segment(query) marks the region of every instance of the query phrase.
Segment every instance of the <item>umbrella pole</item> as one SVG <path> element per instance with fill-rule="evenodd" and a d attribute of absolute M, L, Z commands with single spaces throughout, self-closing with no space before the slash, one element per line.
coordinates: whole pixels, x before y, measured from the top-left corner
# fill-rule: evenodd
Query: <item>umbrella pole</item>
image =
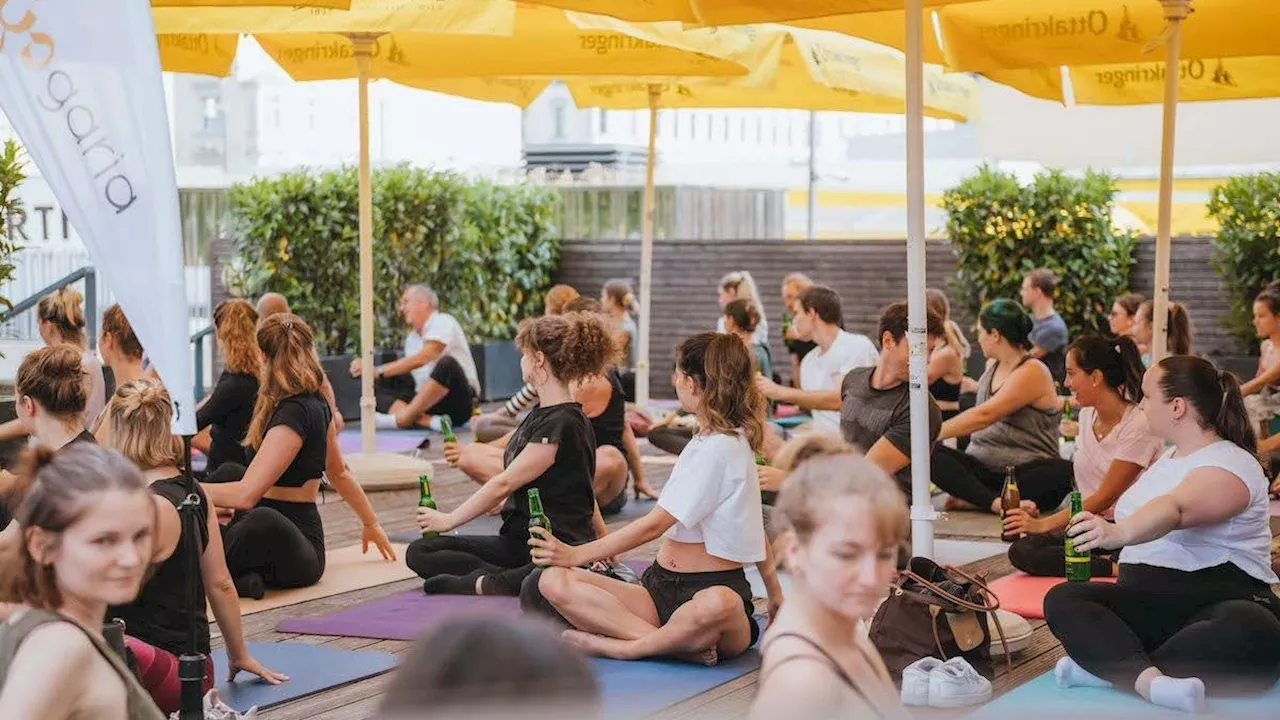
<path fill-rule="evenodd" d="M 1166 21 L 1172 24 L 1166 38 L 1166 67 L 1163 106 L 1163 123 L 1160 174 L 1158 189 L 1158 217 L 1155 259 L 1155 281 L 1152 320 L 1152 345 L 1150 349 L 1151 363 L 1157 363 L 1167 355 L 1167 332 L 1171 255 L 1171 225 L 1175 138 L 1180 56 L 1181 24 L 1189 13 L 1189 0 L 1162 0 Z"/>
<path fill-rule="evenodd" d="M 369 134 L 369 113 L 368 90 L 371 60 L 374 47 L 374 37 L 364 34 L 351 36 L 353 53 L 358 70 L 359 156 L 359 179 L 358 202 L 359 226 L 360 332 L 359 341 L 361 368 L 361 390 L 360 407 L 362 452 L 369 455 L 375 451 L 375 430 L 373 296 L 372 209 Z"/>
<path fill-rule="evenodd" d="M 809 136 L 808 181 L 806 227 L 807 239 L 811 241 L 816 238 L 816 203 L 817 177 L 816 156 L 817 120 L 816 111 L 810 110 L 809 115 Z"/>
<path fill-rule="evenodd" d="M 635 402 L 642 411 L 647 411 L 650 399 L 650 378 L 651 286 L 656 197 L 655 184 L 657 124 L 661 87 L 652 84 L 649 88 L 649 126 L 645 183 L 643 197 L 642 236 L 639 300 L 640 307 L 639 340 L 636 356 Z"/>
<path fill-rule="evenodd" d="M 923 37 L 923 0 L 906 0 L 906 127 L 907 205 L 908 339 L 910 352 L 909 397 L 911 435 L 911 503 L 912 555 L 922 557 L 933 557 L 934 519 L 936 515 L 931 502 L 930 479 L 929 397 L 927 387 L 926 301 L 925 297 L 926 250 L 924 234 L 924 212 Z"/>

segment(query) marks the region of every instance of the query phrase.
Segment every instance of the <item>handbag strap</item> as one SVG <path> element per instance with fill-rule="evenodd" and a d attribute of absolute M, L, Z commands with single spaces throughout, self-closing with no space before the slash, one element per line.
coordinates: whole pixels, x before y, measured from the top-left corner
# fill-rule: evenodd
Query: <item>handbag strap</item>
<path fill-rule="evenodd" d="M 965 609 L 981 612 L 992 612 L 1000 607 L 999 601 L 990 591 L 988 586 L 982 581 L 954 568 L 947 567 L 942 569 L 946 572 L 954 572 L 963 578 L 969 580 L 978 586 L 988 600 L 988 604 L 979 604 L 959 597 L 945 590 L 937 584 L 910 570 L 901 570 L 899 583 L 894 588 L 899 592 L 903 592 L 902 579 L 910 579 L 920 584 L 940 596 Z"/>

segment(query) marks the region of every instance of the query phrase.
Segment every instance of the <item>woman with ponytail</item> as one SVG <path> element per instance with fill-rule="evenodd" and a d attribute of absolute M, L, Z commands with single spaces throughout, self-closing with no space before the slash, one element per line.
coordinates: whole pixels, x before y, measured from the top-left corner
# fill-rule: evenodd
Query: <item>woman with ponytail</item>
<path fill-rule="evenodd" d="M 706 332 L 683 341 L 677 352 L 675 385 L 682 408 L 698 417 L 701 430 L 680 456 L 653 510 L 615 533 L 576 547 L 562 543 L 559 527 L 552 522 L 553 535 L 538 527 L 529 532 L 534 563 L 547 568 L 529 577 L 521 592 L 526 610 L 544 613 L 569 625 L 564 638 L 590 654 L 620 659 L 671 656 L 709 666 L 740 655 L 755 643 L 760 631 L 753 617 L 752 593 L 743 566 L 755 562 L 766 582 L 771 616 L 781 606 L 782 596 L 763 526 L 761 501 L 754 458 L 763 442 L 765 399 L 754 384 L 754 366 L 750 353 L 736 336 Z M 659 538 L 664 538 L 656 559 L 636 585 L 573 569 L 631 551 Z"/>
<path fill-rule="evenodd" d="M 765 720 L 777 718 L 909 718 L 893 681 L 879 653 L 858 624 L 870 621 L 896 575 L 899 548 L 906 541 L 909 513 L 902 493 L 891 477 L 847 443 L 827 434 L 813 433 L 784 446 L 777 462 L 788 474 L 771 518 L 788 540 L 781 552 L 792 583 L 787 602 L 764 636 L 760 686 L 750 717 Z"/>
<path fill-rule="evenodd" d="M 267 590 L 307 587 L 320 581 L 326 561 L 324 530 L 316 502 L 323 474 L 363 522 L 362 543 L 365 551 L 373 543 L 384 559 L 395 560 L 394 551 L 366 495 L 342 460 L 331 405 L 322 393 L 324 375 L 314 351 L 314 336 L 309 326 L 297 316 L 281 312 L 266 319 L 257 327 L 257 343 L 263 355 L 259 390 L 244 444 L 255 452 L 247 469 L 230 462 L 219 468 L 219 480 L 202 486 L 213 506 L 238 511 L 222 532 L 226 562 L 240 596 L 261 599 Z"/>
<path fill-rule="evenodd" d="M 289 679 L 265 668 L 248 653 L 242 629 L 239 602 L 226 562 L 215 510 L 201 492 L 199 532 L 193 536 L 179 520 L 180 538 L 174 552 L 151 572 L 136 599 L 112 605 L 109 616 L 125 621 L 126 643 L 138 661 L 140 678 L 156 704 L 167 714 L 180 709 L 179 656 L 189 650 L 191 625 L 198 625 L 199 652 L 207 656 L 203 689 L 206 693 L 214 684 L 206 598 L 226 645 L 231 680 L 243 669 L 274 685 Z M 105 444 L 138 466 L 152 493 L 176 512 L 188 494 L 188 486 L 181 468 L 184 453 L 181 440 L 169 430 L 174 409 L 168 393 L 158 381 L 142 379 L 120 386 L 105 410 Z M 199 596 L 192 598 L 188 564 L 192 552 L 200 556 L 200 573 L 195 585 Z"/>
<path fill-rule="evenodd" d="M 926 291 L 928 309 L 938 314 L 944 321 L 944 336 L 929 356 L 928 366 L 929 390 L 942 413 L 943 421 L 949 420 L 960 413 L 961 386 L 965 378 L 965 364 L 971 353 L 971 347 L 958 325 L 951 319 L 949 299 L 942 291 L 931 288 Z"/>
<path fill-rule="evenodd" d="M 723 314 L 724 308 L 735 299 L 742 299 L 750 301 L 755 307 L 760 316 L 760 320 L 752 336 L 754 343 L 768 346 L 768 325 L 762 301 L 755 282 L 750 272 L 743 270 L 729 273 L 720 279 L 718 287 L 719 294 L 718 299 L 722 313 L 717 323 L 717 332 L 725 333 L 725 318 Z"/>
<path fill-rule="evenodd" d="M 1154 462 L 1163 449 L 1162 441 L 1151 434 L 1141 405 L 1144 368 L 1136 342 L 1126 336 L 1110 339 L 1095 335 L 1078 339 L 1068 350 L 1066 358 L 1066 384 L 1080 410 L 1075 454 L 1072 459 L 1075 487 L 1083 494 L 1085 510 L 1111 519 L 1116 500 L 1136 481 L 1141 473 Z M 1064 532 L 1070 517 L 1067 509 L 1046 517 L 1033 518 L 1019 509 L 1004 513 L 1004 534 L 1020 538 L 1009 547 L 1009 559 L 1014 567 L 1031 575 L 1065 577 Z M 1099 553 L 1092 560 L 1092 576 L 1109 577 L 1115 573 L 1111 556 Z"/>
<path fill-rule="evenodd" d="M 1061 640 L 1067 655 L 1054 670 L 1059 686 L 1112 686 L 1133 691 L 1157 706 L 1190 713 L 1203 711 L 1205 696 L 1267 692 L 1280 678 L 1280 601 L 1269 587 L 1280 581 L 1270 566 L 1270 535 L 1266 479 L 1255 456 L 1256 444 L 1236 378 L 1198 357 L 1176 356 L 1164 359 L 1145 374 L 1143 405 L 1152 433 L 1172 445 L 1116 503 L 1115 523 L 1086 510 L 1071 518 L 1067 531 L 1080 551 L 1120 550 L 1118 583 L 1069 583 L 1056 586 L 1045 598 L 1045 616 L 1051 631 Z"/>
<path fill-rule="evenodd" d="M 90 427 L 106 403 L 106 388 L 102 365 L 95 352 L 89 350 L 86 338 L 82 295 L 73 288 L 65 287 L 43 297 L 37 305 L 38 329 L 46 348 L 61 346 L 70 346 L 79 357 L 79 377 L 83 388 L 79 422 L 84 427 Z M 19 418 L 0 425 L 0 441 L 17 439 L 27 436 L 30 431 Z"/>
<path fill-rule="evenodd" d="M 1055 385 L 1047 365 L 1030 355 L 1032 321 L 1020 305 L 1010 299 L 997 299 L 988 304 L 979 315 L 979 344 L 989 364 L 978 383 L 977 405 L 944 422 L 933 454 L 931 472 L 933 483 L 952 496 L 952 509 L 977 509 L 999 514 L 1001 491 L 1008 466 L 1014 468 L 1025 511 L 1035 517 L 1043 509 L 1056 508 L 1071 490 L 1072 464 L 1059 456 L 1059 425 L 1061 414 Z M 939 444 L 944 440 L 968 435 L 972 439 L 964 452 Z"/>
<path fill-rule="evenodd" d="M 259 316 L 252 304 L 240 299 L 230 299 L 217 304 L 213 316 L 217 345 L 223 357 L 224 367 L 211 394 L 202 400 L 197 408 L 197 426 L 200 430 L 192 444 L 207 455 L 206 473 L 212 473 L 224 464 L 233 463 L 246 467 L 250 462 L 244 443 L 256 403 L 259 386 L 258 378 L 262 365 L 262 354 L 257 342 L 256 332 Z"/>
<path fill-rule="evenodd" d="M 1168 355 L 1188 355 L 1192 354 L 1193 332 L 1189 314 L 1185 306 L 1176 302 L 1169 302 L 1168 307 L 1167 330 L 1168 335 L 1167 350 Z M 1148 348 L 1143 357 L 1144 365 L 1150 365 L 1149 351 L 1153 338 L 1153 301 L 1145 300 L 1140 305 L 1132 327 L 1132 336 L 1141 348 Z"/>
<path fill-rule="evenodd" d="M 147 492 L 145 480 L 133 464 L 118 454 L 92 444 L 82 443 L 57 454 L 45 446 L 27 451 L 18 492 L 22 499 L 15 511 L 17 534 L 0 555 L 0 602 L 16 605 L 0 627 L 0 717 L 11 719 L 69 720 L 76 718 L 163 720 L 166 716 L 157 708 L 115 649 L 102 637 L 108 606 L 130 602 L 136 596 L 150 565 L 173 551 L 174 543 L 156 537 L 158 505 Z"/>
<path fill-rule="evenodd" d="M 630 388 L 629 397 L 634 397 L 634 370 L 637 360 L 638 344 L 638 328 L 633 316 L 638 310 L 636 300 L 630 282 L 624 279 L 611 279 L 603 285 L 600 301 L 605 312 L 618 326 L 619 351 L 624 364 L 620 369 L 630 376 L 629 386 L 624 377 L 624 385 Z"/>
<path fill-rule="evenodd" d="M 585 543 L 607 533 L 593 490 L 597 455 L 594 429 L 581 404 L 575 400 L 570 386 L 603 375 L 616 355 L 616 346 L 608 323 L 600 313 L 573 312 L 523 321 L 515 341 L 522 354 L 521 365 L 523 379 L 534 386 L 540 401 L 509 438 L 504 451 L 501 471 L 491 477 L 476 477 L 483 485 L 463 504 L 449 513 L 419 507 L 417 518 L 422 531 L 433 535 L 414 541 L 406 552 L 407 565 L 424 579 L 423 591 L 430 594 L 518 595 L 524 579 L 534 570 L 528 547 L 531 491 L 538 492 L 545 515 L 559 534 L 572 543 Z M 501 504 L 503 523 L 498 535 L 444 535 Z"/>

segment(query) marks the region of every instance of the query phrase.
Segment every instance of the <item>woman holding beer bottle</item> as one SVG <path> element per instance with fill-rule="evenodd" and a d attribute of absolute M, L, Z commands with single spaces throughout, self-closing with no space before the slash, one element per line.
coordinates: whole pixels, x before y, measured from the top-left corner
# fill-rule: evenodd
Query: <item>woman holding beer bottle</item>
<path fill-rule="evenodd" d="M 572 313 L 527 320 L 520 326 L 515 343 L 522 353 L 522 377 L 536 389 L 541 404 L 527 415 L 505 446 L 502 471 L 485 482 L 468 500 L 448 514 L 421 506 L 416 515 L 423 533 L 443 533 L 413 541 L 406 552 L 406 564 L 424 579 L 424 593 L 435 594 L 518 595 L 523 579 L 533 571 L 528 545 L 530 519 L 534 516 L 531 500 L 538 499 L 556 533 L 574 543 L 585 543 L 606 532 L 592 489 L 596 458 L 595 435 L 580 403 L 574 401 L 569 386 L 579 380 L 602 375 L 616 353 L 615 339 L 605 319 L 597 313 Z M 506 497 L 502 526 L 497 536 L 443 535 L 492 509 Z"/>
<path fill-rule="evenodd" d="M 1206 695 L 1267 692 L 1280 678 L 1280 601 L 1269 587 L 1279 581 L 1270 566 L 1267 482 L 1255 455 L 1256 443 L 1236 378 L 1198 357 L 1174 356 L 1161 361 L 1145 374 L 1143 407 L 1153 434 L 1172 445 L 1116 503 L 1115 523 L 1088 511 L 1073 516 L 1067 530 L 1078 551 L 1121 550 L 1117 583 L 1065 583 L 1048 592 L 1045 600 L 1045 620 L 1068 654 L 1054 670 L 1059 686 L 1111 686 L 1133 691 L 1157 706 L 1190 713 L 1202 711 Z"/>
<path fill-rule="evenodd" d="M 697 415 L 701 431 L 682 452 L 654 508 L 644 517 L 599 540 L 575 547 L 564 544 L 560 527 L 553 527 L 555 535 L 536 528 L 530 531 L 534 562 L 548 568 L 527 580 L 521 604 L 560 619 L 572 627 L 564 637 L 588 653 L 618 659 L 668 656 L 709 665 L 741 655 L 758 639 L 760 629 L 753 617 L 752 593 L 743 566 L 755 562 L 766 583 L 771 614 L 781 605 L 782 597 L 764 530 L 754 454 L 763 442 L 765 399 L 754 384 L 754 365 L 747 347 L 735 336 L 705 332 L 683 341 L 677 353 L 676 390 L 683 409 Z M 632 550 L 660 537 L 664 538 L 656 560 L 644 573 L 639 586 L 577 570 L 581 566 Z"/>
<path fill-rule="evenodd" d="M 1132 338 L 1107 339 L 1097 335 L 1080 338 L 1069 348 L 1066 359 L 1066 384 L 1075 397 L 1075 404 L 1080 408 L 1075 452 L 1072 461 L 1076 487 L 1084 499 L 1084 510 L 1110 519 L 1116 501 L 1157 457 L 1162 449 L 1162 442 L 1150 433 L 1145 414 L 1141 408 L 1144 367 L 1138 347 Z M 1069 509 L 1046 517 L 1034 518 L 1019 509 L 1005 512 L 1004 531 L 1015 539 L 1009 550 L 1009 558 L 1014 567 L 1032 575 L 1058 577 L 1064 576 L 1064 532 L 1069 519 Z M 1092 559 L 1092 576 L 1107 577 L 1113 575 L 1113 565 L 1109 556 L 1099 554 Z"/>

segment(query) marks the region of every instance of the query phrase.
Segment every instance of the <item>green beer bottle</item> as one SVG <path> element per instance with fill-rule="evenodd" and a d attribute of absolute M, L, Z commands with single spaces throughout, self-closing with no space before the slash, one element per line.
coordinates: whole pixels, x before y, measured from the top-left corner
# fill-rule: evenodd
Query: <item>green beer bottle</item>
<path fill-rule="evenodd" d="M 1066 563 L 1066 579 L 1070 582 L 1088 582 L 1091 578 L 1091 555 L 1087 552 L 1082 552 L 1075 549 L 1073 539 L 1069 536 L 1065 537 L 1064 552 Z M 1083 503 L 1081 493 L 1074 489 L 1070 495 L 1070 518 L 1083 511 Z"/>
<path fill-rule="evenodd" d="M 457 438 L 453 430 L 452 425 L 451 418 L 445 414 L 440 417 L 440 424 L 442 436 L 445 443 L 457 443 Z"/>
<path fill-rule="evenodd" d="M 418 507 L 423 508 L 437 509 L 437 505 L 432 496 L 430 486 L 430 481 L 428 475 L 421 475 L 419 479 L 420 485 L 420 498 L 418 503 Z M 424 531 L 422 535 L 426 538 L 438 537 L 439 533 L 432 531 Z"/>
<path fill-rule="evenodd" d="M 548 533 L 552 532 L 551 524 L 544 512 L 541 501 L 539 491 L 535 488 L 528 489 L 529 516 L 530 516 L 528 527 L 531 529 L 537 527 L 543 528 Z"/>
<path fill-rule="evenodd" d="M 777 493 L 769 491 L 761 490 L 761 495 L 762 503 L 766 505 L 773 505 L 776 501 Z M 758 466 L 767 466 L 767 462 L 761 454 L 755 454 L 755 464 Z"/>

